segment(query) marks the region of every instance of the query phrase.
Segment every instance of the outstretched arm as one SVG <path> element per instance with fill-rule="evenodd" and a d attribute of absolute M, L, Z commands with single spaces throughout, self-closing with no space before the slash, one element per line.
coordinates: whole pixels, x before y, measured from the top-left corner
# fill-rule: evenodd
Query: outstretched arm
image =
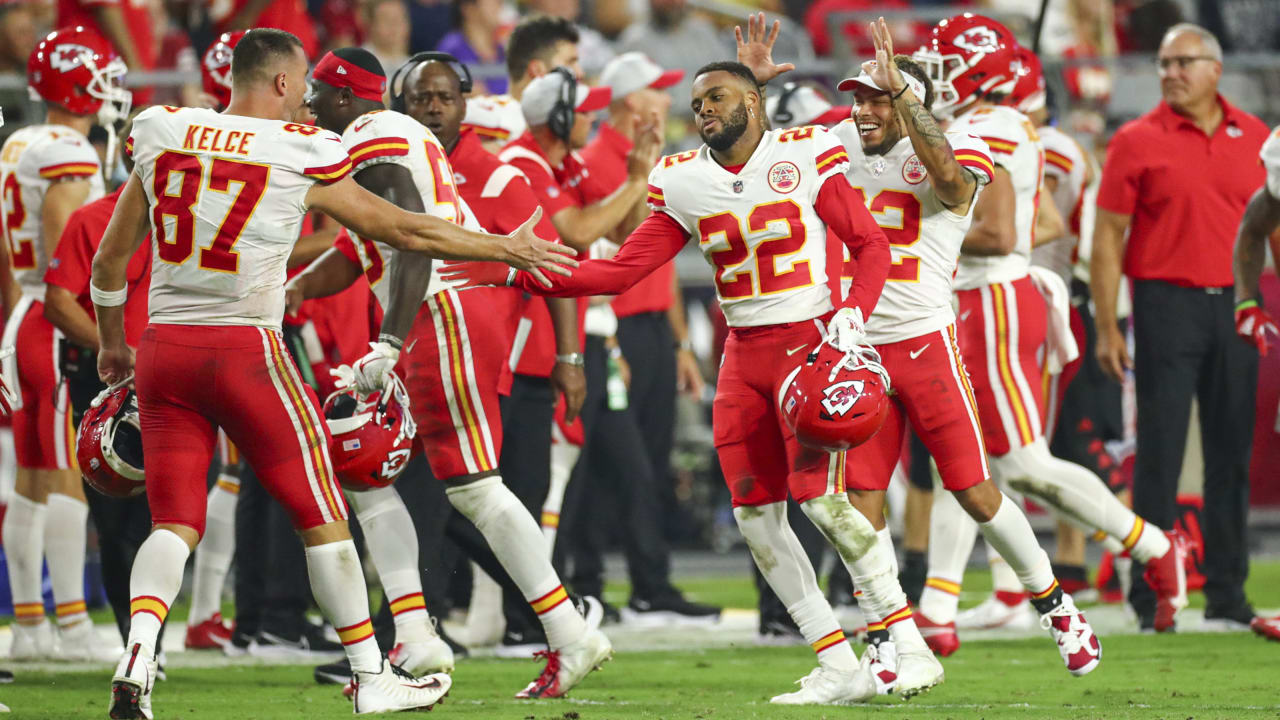
<path fill-rule="evenodd" d="M 820 190 L 814 206 L 820 219 L 846 246 L 857 266 L 852 286 L 844 302 L 835 304 L 860 309 L 864 318 L 870 317 L 885 283 L 892 260 L 887 238 L 842 174 L 836 174 L 827 178 Z"/>
<path fill-rule="evenodd" d="M 291 315 L 296 315 L 303 301 L 333 295 L 348 288 L 361 277 L 361 268 L 338 249 L 332 247 L 317 259 L 308 265 L 306 269 L 289 280 L 286 286 L 286 312 Z"/>

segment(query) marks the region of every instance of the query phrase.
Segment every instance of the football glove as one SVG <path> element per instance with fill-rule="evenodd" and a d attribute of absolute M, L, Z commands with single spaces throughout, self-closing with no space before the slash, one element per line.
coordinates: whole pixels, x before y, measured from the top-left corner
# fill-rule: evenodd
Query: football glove
<path fill-rule="evenodd" d="M 360 395 L 366 396 L 376 391 L 383 390 L 389 373 L 398 361 L 401 351 L 386 342 L 373 342 L 369 353 L 357 360 L 353 365 L 355 388 Z"/>
<path fill-rule="evenodd" d="M 864 344 L 866 335 L 864 318 L 861 309 L 854 307 L 844 307 L 837 310 L 829 322 L 827 329 L 827 341 L 834 347 L 842 352 L 849 353 L 858 351 Z"/>
<path fill-rule="evenodd" d="M 1268 348 L 1267 334 L 1280 335 L 1280 330 L 1270 316 L 1259 304 L 1256 300 L 1247 300 L 1236 305 L 1235 318 L 1237 333 L 1246 341 L 1254 345 L 1262 356 L 1266 356 Z"/>

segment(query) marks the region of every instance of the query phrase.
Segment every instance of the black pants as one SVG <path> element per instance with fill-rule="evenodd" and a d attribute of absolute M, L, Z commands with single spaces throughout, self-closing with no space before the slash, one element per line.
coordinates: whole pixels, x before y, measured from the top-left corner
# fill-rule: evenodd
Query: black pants
<path fill-rule="evenodd" d="M 555 396 L 549 379 L 515 374 L 510 395 L 502 399 L 500 406 L 504 433 L 503 445 L 500 457 L 500 468 L 505 483 L 526 507 L 535 519 L 540 519 L 542 506 L 546 498 L 550 480 L 550 460 L 551 428 L 554 417 Z M 504 595 L 504 608 L 509 630 L 515 628 L 534 630 L 537 626 L 525 627 L 524 619 L 529 606 L 521 593 L 506 591 Z"/>
<path fill-rule="evenodd" d="M 651 312 L 618 318 L 617 341 L 631 368 L 630 409 L 639 428 L 654 476 L 662 517 L 676 522 L 680 517 L 676 496 L 674 479 L 670 470 L 673 445 L 677 390 L 677 381 L 674 338 L 666 312 Z"/>
<path fill-rule="evenodd" d="M 1158 281 L 1134 282 L 1135 357 L 1134 362 L 1137 396 L 1137 448 L 1133 500 L 1135 513 L 1165 528 L 1171 528 L 1176 517 L 1176 492 L 1184 454 L 1193 394 L 1198 400 L 1204 462 L 1203 521 L 1205 592 L 1208 609 L 1232 610 L 1245 602 L 1243 585 L 1249 571 L 1246 536 L 1251 442 L 1254 433 L 1258 351 L 1235 335 L 1232 288 L 1213 290 L 1185 288 Z M 1142 578 L 1142 569 L 1135 564 L 1131 602 L 1140 613 L 1154 611 L 1154 595 Z"/>
<path fill-rule="evenodd" d="M 828 546 L 826 540 L 818 529 L 808 518 L 795 500 L 788 498 L 787 503 L 787 518 L 816 573 L 821 576 L 824 554 Z M 758 606 L 761 629 L 767 623 L 775 621 L 790 624 L 792 623 L 786 607 L 769 585 L 753 561 L 752 570 L 758 593 Z"/>
<path fill-rule="evenodd" d="M 303 544 L 286 512 L 263 487 L 249 464 L 245 463 L 240 479 L 241 483 L 235 514 L 236 556 L 234 584 L 237 632 L 252 637 L 262 631 L 295 641 L 303 634 L 306 610 L 311 606 L 311 595 Z"/>
<path fill-rule="evenodd" d="M 635 415 L 629 407 L 621 411 L 609 410 L 606 390 L 608 353 L 602 337 L 587 335 L 585 348 L 587 395 L 582 414 L 586 438 L 582 454 L 568 486 L 562 514 L 564 541 L 556 544 L 573 563 L 571 583 L 576 593 L 600 596 L 603 591 L 603 548 L 608 544 L 614 528 L 620 531 L 634 596 L 652 599 L 670 591 L 670 552 L 662 531 L 662 517 L 654 471 Z"/>
<path fill-rule="evenodd" d="M 1050 448 L 1053 456 L 1085 466 L 1102 478 L 1114 489 L 1118 486 L 1120 470 L 1112 464 L 1098 441 L 1114 440 L 1123 437 L 1122 403 L 1120 387 L 1104 374 L 1093 350 L 1097 341 L 1096 327 L 1089 306 L 1090 295 L 1088 285 L 1073 279 L 1071 287 L 1071 302 L 1080 314 L 1085 336 L 1080 368 L 1065 390 L 1054 435 L 1050 440 Z"/>

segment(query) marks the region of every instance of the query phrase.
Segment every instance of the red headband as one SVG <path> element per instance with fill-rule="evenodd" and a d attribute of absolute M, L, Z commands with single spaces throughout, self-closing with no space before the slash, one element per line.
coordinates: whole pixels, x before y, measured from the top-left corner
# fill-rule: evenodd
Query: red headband
<path fill-rule="evenodd" d="M 339 88 L 350 88 L 357 97 L 376 102 L 381 101 L 386 87 L 386 78 L 359 67 L 329 52 L 319 61 L 312 74 L 313 78 Z"/>

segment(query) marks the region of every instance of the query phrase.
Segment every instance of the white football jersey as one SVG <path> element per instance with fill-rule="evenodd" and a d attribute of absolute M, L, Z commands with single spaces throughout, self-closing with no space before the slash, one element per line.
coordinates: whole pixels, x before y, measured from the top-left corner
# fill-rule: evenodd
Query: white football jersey
<path fill-rule="evenodd" d="M 399 112 L 380 110 L 361 115 L 343 132 L 342 141 L 351 157 L 353 174 L 375 164 L 391 163 L 403 166 L 410 171 L 426 213 L 453 223 L 463 224 L 462 202 L 445 149 L 430 130 L 410 117 Z M 389 269 L 398 254 L 396 250 L 380 243 L 361 242 L 357 240 L 355 246 L 359 252 L 377 252 L 381 259 L 362 258 L 367 270 L 373 262 Z M 434 262 L 426 295 L 430 296 L 448 287 L 438 278 L 442 263 Z M 389 286 L 385 281 L 372 284 L 375 295 L 385 308 L 389 300 Z"/>
<path fill-rule="evenodd" d="M 1280 198 L 1280 127 L 1277 127 L 1265 142 L 1260 152 L 1260 160 L 1266 171 L 1266 186 L 1270 194 L 1276 198 Z"/>
<path fill-rule="evenodd" d="M 150 322 L 195 325 L 247 325 L 279 329 L 284 312 L 286 263 L 303 225 L 306 194 L 316 182 L 336 182 L 348 174 L 352 164 L 339 136 L 314 126 L 219 113 L 206 109 L 156 106 L 138 115 L 126 147 L 132 154 L 150 206 L 154 255 L 149 304 Z"/>
<path fill-rule="evenodd" d="M 813 207 L 822 184 L 830 177 L 846 171 L 849 157 L 837 138 L 823 128 L 805 127 L 766 132 L 749 161 L 736 175 L 715 162 L 708 147 L 662 158 L 649 177 L 649 204 L 654 211 L 667 213 L 696 239 L 714 269 L 716 289 L 728 324 L 734 327 L 771 325 L 813 319 L 833 309 L 828 281 L 827 230 Z"/>
<path fill-rule="evenodd" d="M 851 184 L 863 197 L 869 210 L 888 238 L 893 261 L 880 299 L 866 325 L 868 341 L 876 345 L 902 341 L 943 329 L 954 322 L 952 282 L 964 237 L 971 224 L 975 198 L 964 216 L 951 211 L 938 199 L 909 137 L 904 137 L 885 155 L 864 154 L 855 120 L 845 120 L 831 130 L 843 142 L 851 161 L 845 174 Z M 986 144 L 975 136 L 953 133 L 946 134 L 957 160 L 984 184 L 991 181 L 994 169 Z M 842 282 L 847 293 L 851 280 Z"/>
<path fill-rule="evenodd" d="M 0 150 L 0 238 L 8 241 L 14 277 L 24 295 L 43 302 L 45 291 L 44 276 L 58 238 L 47 239 L 43 237 L 42 211 L 45 194 L 54 183 L 72 179 L 89 181 L 91 188 L 87 203 L 104 196 L 104 185 L 99 166 L 99 157 L 86 137 L 72 128 L 61 125 L 35 125 L 20 129 L 11 135 Z"/>
<path fill-rule="evenodd" d="M 956 289 L 970 289 L 1017 279 L 1028 274 L 1039 192 L 1043 175 L 1044 152 L 1036 130 L 1030 120 L 1013 108 L 1002 106 L 981 106 L 955 119 L 948 127 L 948 131 L 976 135 L 988 145 L 993 162 L 1009 172 L 1016 198 L 1015 225 L 1017 239 L 1013 252 L 1003 256 L 961 255 L 955 281 Z"/>
<path fill-rule="evenodd" d="M 1032 252 L 1032 264 L 1046 268 L 1058 274 L 1069 286 L 1077 243 L 1081 208 L 1089 160 L 1083 149 L 1074 139 L 1053 125 L 1037 128 L 1045 149 L 1044 176 L 1057 178 L 1057 185 L 1051 197 L 1066 226 L 1066 235 L 1058 239 L 1034 248 Z"/>

